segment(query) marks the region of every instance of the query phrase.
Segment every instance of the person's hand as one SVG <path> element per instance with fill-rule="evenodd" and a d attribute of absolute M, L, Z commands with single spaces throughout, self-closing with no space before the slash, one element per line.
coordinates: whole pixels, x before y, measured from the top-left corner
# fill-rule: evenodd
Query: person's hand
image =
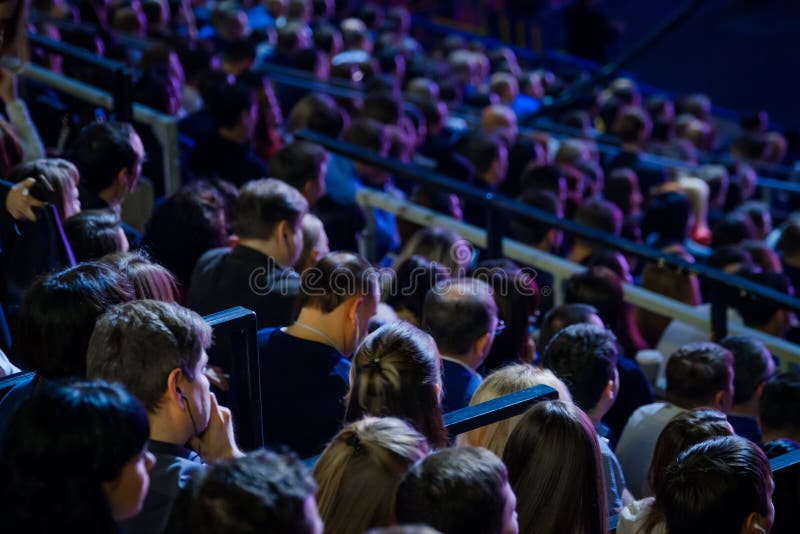
<path fill-rule="evenodd" d="M 31 195 L 30 190 L 37 182 L 35 178 L 27 178 L 11 188 L 6 198 L 6 209 L 15 220 L 27 220 L 35 222 L 37 218 L 33 208 L 40 208 L 45 207 L 46 203 L 37 199 Z"/>
<path fill-rule="evenodd" d="M 0 69 L 0 97 L 5 103 L 14 102 L 17 98 L 17 78 L 15 74 L 6 69 Z"/>
<path fill-rule="evenodd" d="M 214 394 L 210 392 L 210 416 L 208 426 L 201 437 L 195 437 L 190 440 L 189 446 L 194 450 L 206 461 L 210 461 L 241 456 L 244 454 L 236 446 L 233 428 L 232 417 L 230 410 L 219 405 Z"/>

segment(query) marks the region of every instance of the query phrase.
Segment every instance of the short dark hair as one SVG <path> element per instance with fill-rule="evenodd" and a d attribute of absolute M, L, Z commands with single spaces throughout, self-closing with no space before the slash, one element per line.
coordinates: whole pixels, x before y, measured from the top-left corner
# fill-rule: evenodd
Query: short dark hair
<path fill-rule="evenodd" d="M 631 209 L 630 200 L 633 193 L 639 186 L 638 178 L 635 172 L 629 168 L 622 167 L 612 170 L 606 179 L 603 189 L 603 194 L 604 198 L 616 204 L 622 211 L 626 215 L 630 215 Z"/>
<path fill-rule="evenodd" d="M 715 248 L 726 245 L 735 245 L 747 240 L 751 240 L 756 238 L 756 228 L 750 216 L 744 213 L 732 213 L 727 215 L 715 224 L 712 230 L 711 246 Z"/>
<path fill-rule="evenodd" d="M 477 174 L 483 174 L 489 171 L 492 165 L 500 156 L 500 147 L 502 142 L 498 137 L 479 132 L 475 132 L 470 138 L 467 144 L 465 155 L 473 165 Z"/>
<path fill-rule="evenodd" d="M 575 218 L 575 222 L 611 234 L 618 237 L 621 231 L 623 217 L 620 208 L 613 203 L 605 200 L 595 199 L 584 204 L 576 211 Z"/>
<path fill-rule="evenodd" d="M 315 531 L 306 514 L 305 501 L 313 496 L 316 486 L 307 469 L 294 454 L 282 454 L 262 449 L 248 453 L 243 457 L 221 460 L 204 470 L 200 470 L 195 477 L 181 492 L 176 499 L 168 525 L 167 531 L 179 534 L 208 534 L 222 532 L 235 532 L 239 534 L 254 534 L 260 532 L 268 532 L 278 534 L 309 534 Z"/>
<path fill-rule="evenodd" d="M 609 331 L 593 324 L 572 324 L 556 334 L 544 350 L 542 361 L 543 367 L 551 369 L 557 377 L 564 381 L 568 387 L 575 403 L 585 411 L 593 409 L 599 401 L 603 391 L 613 376 L 618 356 L 616 337 Z"/>
<path fill-rule="evenodd" d="M 130 301 L 134 298 L 133 290 L 127 277 L 110 267 L 101 263 L 87 262 L 42 276 L 33 283 L 24 296 L 19 314 L 15 343 L 16 353 L 25 364 L 42 376 L 49 378 L 84 377 L 86 373 L 86 352 L 97 318 L 112 305 Z"/>
<path fill-rule="evenodd" d="M 296 103 L 288 115 L 286 123 L 288 132 L 293 132 L 300 129 L 307 128 L 333 138 L 339 138 L 344 128 L 345 122 L 343 114 L 333 99 L 329 95 L 313 93 L 304 97 Z"/>
<path fill-rule="evenodd" d="M 488 332 L 491 326 L 491 316 L 497 314 L 497 308 L 490 286 L 481 280 L 473 279 L 443 281 L 432 288 L 426 296 L 423 313 L 422 328 L 433 336 L 441 353 L 453 356 L 465 354 L 475 342 Z"/>
<path fill-rule="evenodd" d="M 122 251 L 122 245 L 120 235 L 121 221 L 119 215 L 111 209 L 101 210 L 84 210 L 64 220 L 63 227 L 76 261 L 80 262 L 98 259 L 107 254 Z"/>
<path fill-rule="evenodd" d="M 319 179 L 320 166 L 327 157 L 327 152 L 319 145 L 303 141 L 295 141 L 274 152 L 270 158 L 268 168 L 272 177 L 282 180 L 301 192 L 307 183 Z"/>
<path fill-rule="evenodd" d="M 759 402 L 759 415 L 762 429 L 768 429 L 782 431 L 800 432 L 800 374 L 793 372 L 784 372 L 778 374 L 769 381 L 765 386 Z"/>
<path fill-rule="evenodd" d="M 519 217 L 512 219 L 512 231 L 515 238 L 525 243 L 535 246 L 542 242 L 546 235 L 553 227 L 529 218 Z M 560 215 L 561 211 L 559 201 L 552 192 L 544 190 L 527 190 L 517 199 L 528 206 L 538 209 L 556 217 Z"/>
<path fill-rule="evenodd" d="M 265 239 L 271 235 L 276 225 L 282 221 L 288 221 L 294 229 L 301 223 L 302 215 L 308 211 L 308 202 L 298 190 L 280 180 L 274 179 L 261 179 L 248 182 L 242 187 L 234 203 L 232 227 L 234 232 L 241 237 Z"/>
<path fill-rule="evenodd" d="M 771 499 L 768 485 L 772 475 L 768 460 L 759 447 L 745 438 L 729 436 L 702 442 L 693 446 L 682 454 L 669 468 L 660 492 L 655 497 L 665 516 L 668 531 L 688 534 L 714 532 L 739 532 L 748 516 L 754 512 L 767 517 Z"/>
<path fill-rule="evenodd" d="M 720 341 L 720 345 L 730 351 L 733 355 L 734 375 L 734 394 L 733 403 L 738 404 L 746 402 L 752 399 L 758 386 L 769 379 L 769 363 L 772 357 L 766 346 L 758 339 L 748 336 L 729 336 Z"/>
<path fill-rule="evenodd" d="M 558 167 L 551 165 L 544 165 L 546 166 L 535 167 L 524 172 L 521 178 L 521 185 L 524 191 L 533 189 L 549 191 L 556 195 L 559 191 L 561 182 L 565 180 L 564 175 Z"/>
<path fill-rule="evenodd" d="M 446 534 L 500 534 L 505 503 L 504 485 L 508 482 L 508 474 L 503 462 L 487 449 L 475 447 L 460 447 L 439 450 L 419 461 L 408 471 L 401 482 L 397 492 L 396 511 L 398 523 L 425 523 Z"/>
<path fill-rule="evenodd" d="M 623 110 L 620 114 L 618 119 L 613 127 L 613 134 L 620 138 L 621 143 L 638 141 L 641 134 L 652 127 L 651 120 L 645 111 L 640 108 L 634 107 L 630 107 Z M 614 95 L 618 98 L 620 96 Z"/>
<path fill-rule="evenodd" d="M 195 312 L 176 304 L 150 300 L 140 300 L 113 307 L 98 319 L 89 344 L 86 358 L 87 374 L 92 377 L 122 383 L 133 394 L 143 402 L 148 412 L 153 413 L 157 411 L 166 390 L 168 374 L 178 367 L 189 380 L 195 380 L 194 371 L 203 351 L 211 345 L 211 327 Z"/>
<path fill-rule="evenodd" d="M 0 495 L 4 504 L 2 526 L 10 532 L 58 532 L 68 525 L 79 532 L 113 532 L 114 520 L 101 484 L 115 479 L 127 463 L 143 452 L 149 436 L 149 423 L 141 403 L 119 386 L 96 381 L 65 384 L 44 382 L 21 405 L 11 418 L 0 455 Z"/>
<path fill-rule="evenodd" d="M 129 123 L 119 122 L 95 122 L 84 127 L 81 131 L 71 153 L 71 160 L 78 168 L 81 178 L 81 184 L 89 190 L 98 193 L 111 186 L 120 171 L 125 169 L 132 171 L 138 163 L 138 157 L 131 144 L 131 137 L 135 132 L 133 128 Z"/>
<path fill-rule="evenodd" d="M 424 302 L 428 291 L 438 283 L 450 276 L 446 269 L 434 261 L 430 261 L 418 255 L 413 255 L 396 266 L 393 286 L 386 299 L 386 303 L 397 311 L 404 310 L 412 314 L 417 321 L 415 325 L 421 324 L 424 307 Z"/>
<path fill-rule="evenodd" d="M 314 267 L 303 272 L 301 278 L 301 290 L 299 300 L 300 306 L 318 309 L 323 313 L 330 313 L 352 297 L 373 295 L 378 289 L 378 273 L 366 259 L 355 253 L 343 251 L 330 253 L 319 260 Z"/>
<path fill-rule="evenodd" d="M 552 308 L 547 312 L 542 320 L 539 331 L 539 337 L 537 341 L 538 349 L 542 354 L 555 335 L 568 326 L 581 323 L 589 323 L 591 316 L 595 315 L 599 316 L 597 309 L 590 305 L 581 303 L 573 303 L 571 304 L 565 304 Z"/>
<path fill-rule="evenodd" d="M 747 326 L 763 326 L 769 323 L 777 312 L 783 309 L 782 305 L 771 300 L 765 299 L 750 293 L 732 292 L 732 304 Z M 745 272 L 737 273 L 741 276 L 754 283 L 774 290 L 791 296 L 794 292 L 790 279 L 783 273 L 759 272 Z"/>
<path fill-rule="evenodd" d="M 685 345 L 676 351 L 669 357 L 666 367 L 666 394 L 668 399 L 676 405 L 686 408 L 693 408 L 707 405 L 719 391 L 727 391 L 733 370 L 733 356 L 729 350 L 714 343 L 706 342 L 696 342 Z"/>
<path fill-rule="evenodd" d="M 344 141 L 375 152 L 379 153 L 389 145 L 389 141 L 388 132 L 383 124 L 373 119 L 367 118 L 355 119 L 350 126 L 345 132 L 343 137 Z"/>
<path fill-rule="evenodd" d="M 238 82 L 233 84 L 224 84 L 218 88 L 218 91 L 213 100 L 206 104 L 214 120 L 216 128 L 231 128 L 237 125 L 241 119 L 242 114 L 251 108 L 255 100 L 255 96 L 253 90 L 242 82 Z"/>
<path fill-rule="evenodd" d="M 386 90 L 371 91 L 364 99 L 363 105 L 359 117 L 366 119 L 373 119 L 385 125 L 397 125 L 400 119 L 403 115 L 402 109 L 401 100 L 391 92 Z"/>
<path fill-rule="evenodd" d="M 250 61 L 254 61 L 256 57 L 256 46 L 250 39 L 244 38 L 240 38 L 228 42 L 222 51 L 221 57 L 222 61 L 235 62 L 247 60 Z"/>
<path fill-rule="evenodd" d="M 800 255 L 800 219 L 796 218 L 791 218 L 784 226 L 780 234 L 779 240 L 776 245 L 776 249 L 781 252 L 784 258 L 793 258 Z"/>
<path fill-rule="evenodd" d="M 683 193 L 673 192 L 668 192 L 655 195 L 651 199 L 644 213 L 641 226 L 643 237 L 647 240 L 651 240 L 657 245 L 662 247 L 673 243 L 683 243 L 687 236 L 689 219 L 691 213 L 691 209 L 688 199 Z"/>

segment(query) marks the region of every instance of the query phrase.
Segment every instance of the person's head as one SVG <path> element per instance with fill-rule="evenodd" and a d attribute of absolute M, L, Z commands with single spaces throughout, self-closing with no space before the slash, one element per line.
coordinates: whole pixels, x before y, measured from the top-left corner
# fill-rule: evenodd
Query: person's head
<path fill-rule="evenodd" d="M 395 264 L 398 265 L 411 256 L 416 255 L 437 263 L 448 271 L 449 276 L 455 278 L 464 277 L 472 257 L 472 249 L 468 242 L 456 233 L 452 231 L 436 227 L 429 227 L 417 231 L 405 245 L 398 256 Z"/>
<path fill-rule="evenodd" d="M 120 252 L 112 253 L 102 257 L 99 261 L 111 265 L 128 278 L 134 291 L 135 298 L 139 300 L 146 299 L 158 300 L 164 302 L 178 302 L 180 294 L 175 277 L 164 267 L 151 261 L 145 253 L 140 251 Z"/>
<path fill-rule="evenodd" d="M 623 215 L 621 210 L 613 203 L 606 200 L 594 199 L 580 206 L 575 214 L 574 218 L 575 222 L 606 233 L 615 236 L 619 236 L 622 228 Z M 584 239 L 580 239 L 587 247 L 592 248 Z"/>
<path fill-rule="evenodd" d="M 19 314 L 15 339 L 15 351 L 25 366 L 46 378 L 84 377 L 86 373 L 86 350 L 97 319 L 109 306 L 133 300 L 133 291 L 126 277 L 111 267 L 98 263 L 84 263 L 45 275 L 35 280 L 24 296 Z"/>
<path fill-rule="evenodd" d="M 345 132 L 343 138 L 345 142 L 350 143 L 384 157 L 388 155 L 390 144 L 389 130 L 381 123 L 373 119 L 356 119 Z M 369 185 L 376 186 L 382 186 L 388 177 L 388 173 L 382 169 L 361 163 L 354 162 L 355 171 L 357 175 Z"/>
<path fill-rule="evenodd" d="M 371 119 L 375 120 L 384 125 L 397 125 L 403 114 L 402 109 L 402 102 L 397 96 L 390 91 L 386 90 L 379 90 L 368 93 L 364 99 L 363 105 L 359 116 L 360 118 Z"/>
<path fill-rule="evenodd" d="M 644 267 L 641 274 L 640 287 L 668 297 L 691 306 L 699 306 L 702 301 L 700 289 L 700 283 L 697 276 L 683 272 L 671 267 L 652 262 L 648 262 Z M 672 319 L 673 318 L 657 314 L 643 308 L 635 307 L 634 312 L 635 320 L 642 335 L 651 346 L 655 346 Z"/>
<path fill-rule="evenodd" d="M 326 151 L 318 145 L 302 141 L 296 141 L 281 148 L 270 157 L 269 168 L 270 176 L 284 181 L 301 192 L 311 206 L 325 194 L 325 180 L 328 158 Z"/>
<path fill-rule="evenodd" d="M 395 269 L 395 275 L 393 281 L 393 286 L 385 302 L 401 315 L 403 319 L 417 327 L 421 326 L 424 307 L 425 298 L 429 290 L 440 282 L 449 278 L 449 273 L 437 263 L 426 259 L 421 256 L 413 255 L 399 264 Z"/>
<path fill-rule="evenodd" d="M 764 344 L 756 338 L 748 336 L 730 336 L 720 341 L 720 345 L 730 351 L 733 356 L 734 382 L 734 390 L 733 405 L 740 405 L 753 401 L 757 403 L 765 385 L 775 372 L 775 363 L 770 353 Z"/>
<path fill-rule="evenodd" d="M 498 104 L 488 106 L 482 111 L 480 119 L 480 130 L 486 134 L 499 136 L 506 142 L 507 146 L 513 145 L 516 140 L 518 134 L 517 119 L 512 109 L 505 105 Z"/>
<path fill-rule="evenodd" d="M 696 342 L 685 345 L 676 351 L 669 357 L 666 367 L 666 395 L 668 400 L 675 405 L 688 409 L 705 406 L 725 412 L 730 409 L 733 400 L 734 386 L 733 356 L 729 350 L 714 343 L 706 342 Z"/>
<path fill-rule="evenodd" d="M 635 215 L 640 214 L 643 200 L 639 185 L 638 177 L 634 171 L 628 168 L 619 168 L 613 170 L 606 179 L 603 190 L 603 195 L 605 199 L 617 205 L 625 216 Z"/>
<path fill-rule="evenodd" d="M 729 274 L 734 274 L 740 272 L 748 272 L 752 270 L 754 265 L 752 255 L 740 245 L 726 245 L 715 249 L 705 262 L 708 266 L 722 271 Z"/>
<path fill-rule="evenodd" d="M 784 372 L 777 375 L 767 382 L 763 389 L 759 402 L 759 420 L 764 436 L 764 442 L 778 438 L 787 438 L 800 442 L 800 376 L 796 373 Z"/>
<path fill-rule="evenodd" d="M 486 377 L 475 392 L 470 402 L 470 406 L 485 402 L 538 385 L 544 385 L 554 388 L 558 393 L 558 399 L 568 402 L 572 402 L 572 398 L 566 385 L 548 369 L 544 369 L 527 364 L 512 364 L 496 370 Z M 502 456 L 509 434 L 523 416 L 521 414 L 459 435 L 457 443 L 461 445 L 484 447 L 497 455 Z"/>
<path fill-rule="evenodd" d="M 257 96 L 255 90 L 242 82 L 231 84 L 224 84 L 219 88 L 216 96 L 212 101 L 208 102 L 207 106 L 214 121 L 215 127 L 226 136 L 237 142 L 243 143 L 252 138 L 257 124 L 258 116 Z"/>
<path fill-rule="evenodd" d="M 669 465 L 677 459 L 680 454 L 695 444 L 717 437 L 730 436 L 734 434 L 733 430 L 725 415 L 718 411 L 701 408 L 697 408 L 679 414 L 672 418 L 662 430 L 656 443 L 647 477 L 647 483 L 651 494 L 657 494 L 661 489 Z"/>
<path fill-rule="evenodd" d="M 345 127 L 345 116 L 331 97 L 325 94 L 313 93 L 301 98 L 290 112 L 286 121 L 286 128 L 289 133 L 305 128 L 333 138 L 339 138 Z"/>
<path fill-rule="evenodd" d="M 542 366 L 549 369 L 567 385 L 574 401 L 581 408 L 594 420 L 599 421 L 611 407 L 616 399 L 619 388 L 619 380 L 616 368 L 618 353 L 616 339 L 610 331 L 592 324 L 573 324 L 558 332 L 544 349 L 542 357 Z"/>
<path fill-rule="evenodd" d="M 220 56 L 221 64 L 220 66 L 222 71 L 229 75 L 238 76 L 249 70 L 256 57 L 256 46 L 250 39 L 244 38 L 240 38 L 231 41 L 227 43 L 222 51 Z"/>
<path fill-rule="evenodd" d="M 742 318 L 746 326 L 780 337 L 784 335 L 790 327 L 793 321 L 794 312 L 784 308 L 779 304 L 751 294 L 738 292 L 733 295 L 733 306 Z M 752 282 L 783 294 L 793 296 L 794 290 L 788 277 L 782 273 L 760 272 L 743 272 L 741 276 Z"/>
<path fill-rule="evenodd" d="M 204 372 L 208 361 L 206 350 L 211 344 L 211 328 L 197 313 L 175 304 L 143 299 L 113 307 L 98 319 L 88 347 L 86 362 L 88 376 L 121 383 L 143 403 L 152 422 L 157 419 L 171 427 L 174 441 L 181 445 L 205 430 L 210 418 L 210 401 L 209 382 Z"/>
<path fill-rule="evenodd" d="M 757 445 L 744 438 L 736 436 L 728 436 L 698 443 L 684 452 L 669 467 L 660 491 L 656 494 L 656 500 L 664 514 L 668 531 L 690 534 L 713 532 L 741 532 L 751 534 L 769 533 L 774 520 L 774 508 L 772 502 L 774 483 L 769 463 L 765 455 Z"/>
<path fill-rule="evenodd" d="M 512 220 L 512 230 L 516 239 L 549 252 L 555 251 L 561 246 L 563 239 L 563 232 L 559 229 L 534 220 L 520 217 Z M 526 205 L 543 211 L 555 217 L 561 217 L 563 212 L 561 204 L 556 196 L 550 191 L 533 189 L 524 192 L 518 200 Z"/>
<path fill-rule="evenodd" d="M 319 316 L 329 324 L 338 324 L 343 336 L 343 354 L 350 355 L 359 345 L 368 332 L 369 319 L 375 314 L 380 297 L 380 289 L 376 270 L 361 256 L 350 252 L 332 252 L 321 258 L 312 269 L 308 269 L 302 273 L 300 298 L 298 303 L 304 312 L 308 310 Z"/>
<path fill-rule="evenodd" d="M 753 240 L 757 238 L 757 230 L 750 217 L 743 213 L 735 213 L 728 214 L 713 226 L 711 238 L 711 245 L 713 249 L 722 246 L 739 244 L 746 240 Z"/>
<path fill-rule="evenodd" d="M 318 484 L 317 499 L 321 517 L 328 531 L 344 534 L 360 534 L 370 528 L 388 526 L 395 522 L 395 500 L 398 486 L 402 477 L 413 464 L 427 455 L 430 450 L 426 438 L 406 423 L 393 417 L 366 417 L 348 425 L 334 437 L 320 456 L 314 467 L 314 477 Z"/>
<path fill-rule="evenodd" d="M 554 336 L 567 327 L 574 324 L 592 324 L 602 328 L 605 326 L 596 309 L 591 305 L 579 303 L 563 304 L 549 310 L 541 321 L 537 344 L 540 357 Z"/>
<path fill-rule="evenodd" d="M 294 266 L 295 270 L 301 273 L 307 269 L 316 265 L 318 261 L 330 252 L 328 238 L 321 220 L 311 213 L 307 213 L 303 216 L 302 223 L 303 245 L 302 251 Z"/>
<path fill-rule="evenodd" d="M 30 177 L 43 176 L 52 188 L 54 203 L 62 220 L 66 219 L 80 212 L 81 208 L 78 186 L 80 175 L 76 166 L 67 160 L 58 158 L 45 158 L 22 163 L 12 168 L 7 176 L 8 181 L 16 183 Z"/>
<path fill-rule="evenodd" d="M 284 266 L 291 266 L 296 262 L 302 250 L 302 218 L 308 210 L 308 202 L 298 190 L 280 180 L 274 179 L 261 179 L 246 183 L 241 189 L 234 205 L 232 226 L 234 233 L 241 238 L 274 243 L 276 251 L 275 261 Z"/>
<path fill-rule="evenodd" d="M 134 190 L 145 158 L 144 147 L 139 136 L 129 123 L 115 122 L 96 122 L 85 127 L 81 130 L 72 152 L 71 160 L 79 170 L 82 185 L 88 190 L 102 196 L 112 205 L 116 205 L 128 194 Z"/>
<path fill-rule="evenodd" d="M 5 508 L 3 524 L 12 531 L 56 532 L 65 528 L 83 532 L 113 532 L 116 522 L 132 517 L 140 511 L 149 487 L 149 472 L 156 461 L 146 448 L 149 432 L 149 423 L 141 403 L 119 386 L 98 382 L 77 382 L 60 385 L 45 383 L 25 400 L 12 417 L 4 437 L 0 461 L 3 484 L 0 490 Z"/>
<path fill-rule="evenodd" d="M 726 168 L 721 165 L 705 165 L 698 170 L 698 177 L 708 184 L 709 192 L 709 207 L 714 208 L 721 209 L 724 204 L 729 184 L 729 174 Z"/>
<path fill-rule="evenodd" d="M 508 151 L 505 144 L 498 137 L 484 134 L 478 133 L 472 136 L 466 148 L 466 155 L 472 164 L 478 177 L 489 186 L 494 188 L 504 181 L 508 165 Z"/>
<path fill-rule="evenodd" d="M 790 218 L 784 225 L 781 230 L 780 236 L 776 244 L 776 248 L 780 253 L 784 261 L 793 264 L 797 263 L 800 259 L 800 219 L 796 218 Z"/>
<path fill-rule="evenodd" d="M 63 224 L 64 231 L 77 262 L 96 260 L 107 254 L 118 252 L 127 252 L 129 248 L 128 240 L 121 226 L 121 221 L 118 214 L 114 210 L 107 209 L 103 210 L 87 210 L 80 212 L 65 220 Z"/>
<path fill-rule="evenodd" d="M 432 288 L 426 296 L 423 310 L 422 329 L 429 333 L 436 342 L 440 353 L 460 360 L 475 370 L 484 362 L 490 351 L 498 325 L 497 308 L 491 288 L 486 282 L 473 278 L 467 279 L 443 281 Z"/>
<path fill-rule="evenodd" d="M 490 92 L 498 96 L 500 103 L 507 105 L 511 105 L 519 94 L 520 90 L 518 80 L 513 74 L 506 72 L 498 72 L 493 74 L 490 80 Z"/>
<path fill-rule="evenodd" d="M 750 254 L 753 260 L 753 266 L 758 269 L 764 272 L 779 273 L 783 272 L 783 268 L 778 253 L 764 241 L 760 240 L 744 240 L 739 245 Z"/>
<path fill-rule="evenodd" d="M 502 458 L 508 468 L 509 480 L 518 498 L 518 507 L 520 532 L 578 532 L 599 534 L 606 531 L 606 497 L 598 442 L 592 422 L 576 405 L 562 401 L 545 401 L 536 404 L 525 413 L 509 435 Z"/>
<path fill-rule="evenodd" d="M 649 116 L 643 109 L 636 107 L 628 107 L 623 109 L 612 128 L 612 133 L 618 137 L 623 144 L 640 145 L 649 139 L 652 129 L 652 123 Z"/>
<path fill-rule="evenodd" d="M 242 534 L 255 534 L 261 532 L 280 534 L 322 534 L 323 528 L 314 496 L 316 486 L 306 467 L 293 454 L 282 454 L 261 448 L 242 457 L 222 460 L 196 472 L 177 496 L 167 528 L 168 532 L 179 534 L 209 534 L 223 532 Z"/>
<path fill-rule="evenodd" d="M 641 226 L 643 235 L 647 241 L 660 248 L 677 243 L 682 244 L 687 237 L 692 224 L 691 215 L 691 209 L 688 199 L 684 194 L 675 192 L 668 192 L 655 195 L 648 204 L 644 213 Z"/>
<path fill-rule="evenodd" d="M 757 201 L 748 201 L 739 205 L 735 210 L 746 215 L 750 218 L 754 225 L 756 230 L 756 239 L 766 239 L 769 234 L 772 230 L 772 220 L 769 207 L 766 203 Z"/>
<path fill-rule="evenodd" d="M 442 418 L 441 400 L 441 364 L 436 345 L 431 337 L 420 330 L 406 323 L 399 322 L 382 326 L 367 337 L 357 350 L 352 360 L 350 388 L 347 398 L 345 421 L 355 421 L 366 415 L 381 417 L 391 416 L 407 420 L 436 447 L 442 447 L 447 440 Z"/>
<path fill-rule="evenodd" d="M 510 486 L 506 468 L 497 456 L 485 449 L 476 447 L 459 447 L 440 450 L 417 462 L 405 475 L 398 490 L 396 503 L 397 521 L 401 524 L 426 524 L 445 534 L 515 534 L 520 531 L 517 524 L 516 499 Z"/>
<path fill-rule="evenodd" d="M 709 189 L 707 183 L 700 179 L 692 176 L 684 176 L 679 178 L 678 182 L 680 189 L 686 196 L 691 208 L 693 220 L 693 226 L 692 230 L 699 229 L 707 229 L 707 218 Z"/>

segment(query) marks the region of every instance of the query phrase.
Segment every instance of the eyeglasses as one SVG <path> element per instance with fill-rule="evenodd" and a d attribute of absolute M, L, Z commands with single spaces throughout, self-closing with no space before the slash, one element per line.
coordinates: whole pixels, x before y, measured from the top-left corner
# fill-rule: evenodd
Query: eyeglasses
<path fill-rule="evenodd" d="M 505 329 L 506 325 L 504 321 L 500 319 L 498 319 L 494 334 L 497 335 L 501 334 Z"/>

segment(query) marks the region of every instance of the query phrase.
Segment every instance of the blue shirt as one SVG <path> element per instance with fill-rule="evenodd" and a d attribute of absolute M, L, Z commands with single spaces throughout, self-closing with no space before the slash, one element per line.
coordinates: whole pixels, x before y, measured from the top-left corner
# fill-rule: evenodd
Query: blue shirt
<path fill-rule="evenodd" d="M 4 438 L 9 424 L 14 414 L 22 403 L 32 395 L 38 382 L 34 376 L 15 385 L 0 401 L 0 445 Z"/>
<path fill-rule="evenodd" d="M 442 356 L 443 387 L 444 393 L 442 403 L 443 413 L 448 413 L 468 406 L 474 393 L 482 382 L 482 378 L 474 371 L 461 362 Z"/>
<path fill-rule="evenodd" d="M 756 418 L 748 416 L 729 414 L 727 416 L 728 421 L 731 425 L 736 435 L 746 438 L 756 444 L 761 444 L 762 433 Z"/>

